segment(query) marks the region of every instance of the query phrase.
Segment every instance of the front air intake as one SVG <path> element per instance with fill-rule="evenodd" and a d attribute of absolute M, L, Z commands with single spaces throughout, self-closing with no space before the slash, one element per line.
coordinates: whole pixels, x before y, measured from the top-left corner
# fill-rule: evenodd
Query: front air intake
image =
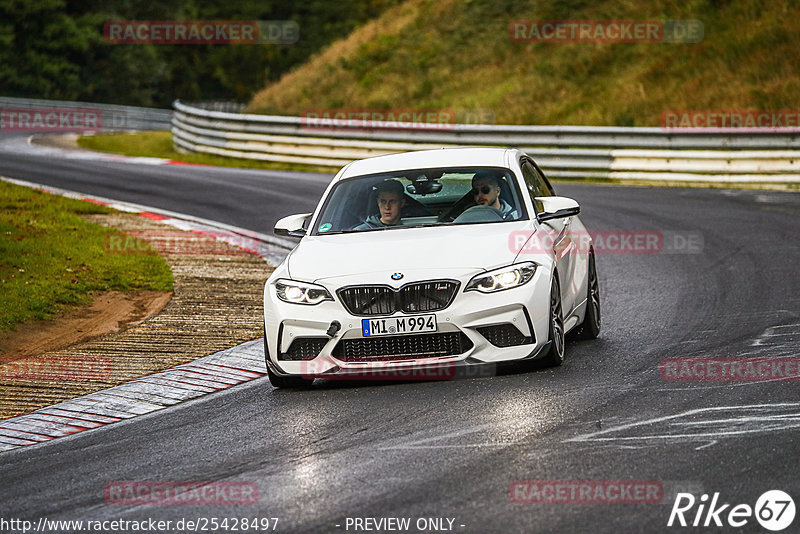
<path fill-rule="evenodd" d="M 534 343 L 534 338 L 522 334 L 519 329 L 509 323 L 506 323 L 497 325 L 478 327 L 477 331 L 489 341 L 494 346 L 501 348 L 530 344 Z"/>
<path fill-rule="evenodd" d="M 352 362 L 387 361 L 452 356 L 462 354 L 472 348 L 473 344 L 467 336 L 461 332 L 441 333 L 344 339 L 339 342 L 332 352 L 333 356 L 343 361 Z"/>
<path fill-rule="evenodd" d="M 317 357 L 324 347 L 330 338 L 305 337 L 307 338 L 300 337 L 294 339 L 286 352 L 279 354 L 278 360 L 295 361 L 312 360 Z"/>

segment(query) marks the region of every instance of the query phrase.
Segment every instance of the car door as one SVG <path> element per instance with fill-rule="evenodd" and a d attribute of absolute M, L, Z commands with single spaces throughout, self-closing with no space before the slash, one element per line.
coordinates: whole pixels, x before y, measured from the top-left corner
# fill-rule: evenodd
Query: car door
<path fill-rule="evenodd" d="M 546 239 L 549 244 L 552 240 L 561 289 L 562 307 L 564 317 L 568 317 L 576 304 L 576 300 L 579 288 L 575 282 L 575 273 L 577 262 L 577 247 L 572 234 L 572 217 L 554 219 L 541 223 L 542 229 L 546 231 L 551 239 Z M 520 163 L 526 185 L 532 198 L 544 196 L 554 196 L 554 190 L 536 164 L 531 160 L 523 158 Z M 542 206 L 534 200 L 534 206 L 538 214 L 541 210 Z"/>

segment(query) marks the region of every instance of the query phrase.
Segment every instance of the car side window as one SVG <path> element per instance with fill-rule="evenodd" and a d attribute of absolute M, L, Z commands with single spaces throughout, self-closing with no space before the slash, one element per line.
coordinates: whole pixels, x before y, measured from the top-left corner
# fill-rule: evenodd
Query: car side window
<path fill-rule="evenodd" d="M 531 162 L 534 169 L 538 178 L 542 183 L 544 188 L 549 192 L 547 196 L 558 196 L 550 182 L 541 170 L 536 163 Z"/>
<path fill-rule="evenodd" d="M 524 159 L 521 163 L 521 168 L 523 173 L 523 177 L 532 200 L 535 206 L 537 213 L 542 211 L 541 203 L 534 200 L 534 197 L 548 196 L 552 196 L 551 191 L 543 177 L 533 165 L 528 161 Z"/>

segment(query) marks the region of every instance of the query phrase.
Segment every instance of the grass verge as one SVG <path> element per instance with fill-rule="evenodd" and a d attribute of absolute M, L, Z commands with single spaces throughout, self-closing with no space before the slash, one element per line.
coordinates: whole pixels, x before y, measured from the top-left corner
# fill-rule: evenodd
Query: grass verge
<path fill-rule="evenodd" d="M 80 215 L 110 213 L 110 209 L 93 203 L 62 197 L 0 181 L 0 332 L 13 329 L 16 324 L 38 319 L 48 319 L 75 306 L 88 304 L 91 300 L 90 291 L 149 289 L 171 291 L 173 287 L 172 273 L 166 262 L 156 252 L 144 252 L 140 254 L 112 254 L 107 252 L 108 235 L 119 235 L 118 231 L 87 222 Z"/>
<path fill-rule="evenodd" d="M 174 149 L 171 132 L 167 131 L 153 131 L 149 132 L 100 134 L 78 137 L 78 143 L 80 147 L 92 150 L 123 155 L 131 157 L 152 157 L 163 158 L 195 164 L 228 167 L 312 172 L 335 173 L 338 168 L 243 159 L 225 157 L 206 154 L 186 154 L 178 152 Z"/>

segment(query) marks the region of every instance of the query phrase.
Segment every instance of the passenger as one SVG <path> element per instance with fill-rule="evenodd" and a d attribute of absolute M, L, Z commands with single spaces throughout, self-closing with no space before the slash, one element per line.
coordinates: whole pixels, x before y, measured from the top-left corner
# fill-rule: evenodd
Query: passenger
<path fill-rule="evenodd" d="M 504 220 L 514 220 L 518 218 L 518 213 L 512 206 L 500 198 L 501 188 L 501 180 L 496 173 L 488 171 L 479 171 L 472 177 L 472 193 L 477 205 L 483 205 L 492 207 L 499 210 Z"/>
<path fill-rule="evenodd" d="M 355 227 L 354 230 L 366 230 L 378 228 L 383 228 L 397 225 L 400 221 L 402 214 L 402 210 L 406 203 L 403 184 L 396 180 L 386 180 L 375 187 L 377 194 L 377 202 L 379 210 L 379 214 L 372 215 L 367 218 L 365 222 Z"/>

